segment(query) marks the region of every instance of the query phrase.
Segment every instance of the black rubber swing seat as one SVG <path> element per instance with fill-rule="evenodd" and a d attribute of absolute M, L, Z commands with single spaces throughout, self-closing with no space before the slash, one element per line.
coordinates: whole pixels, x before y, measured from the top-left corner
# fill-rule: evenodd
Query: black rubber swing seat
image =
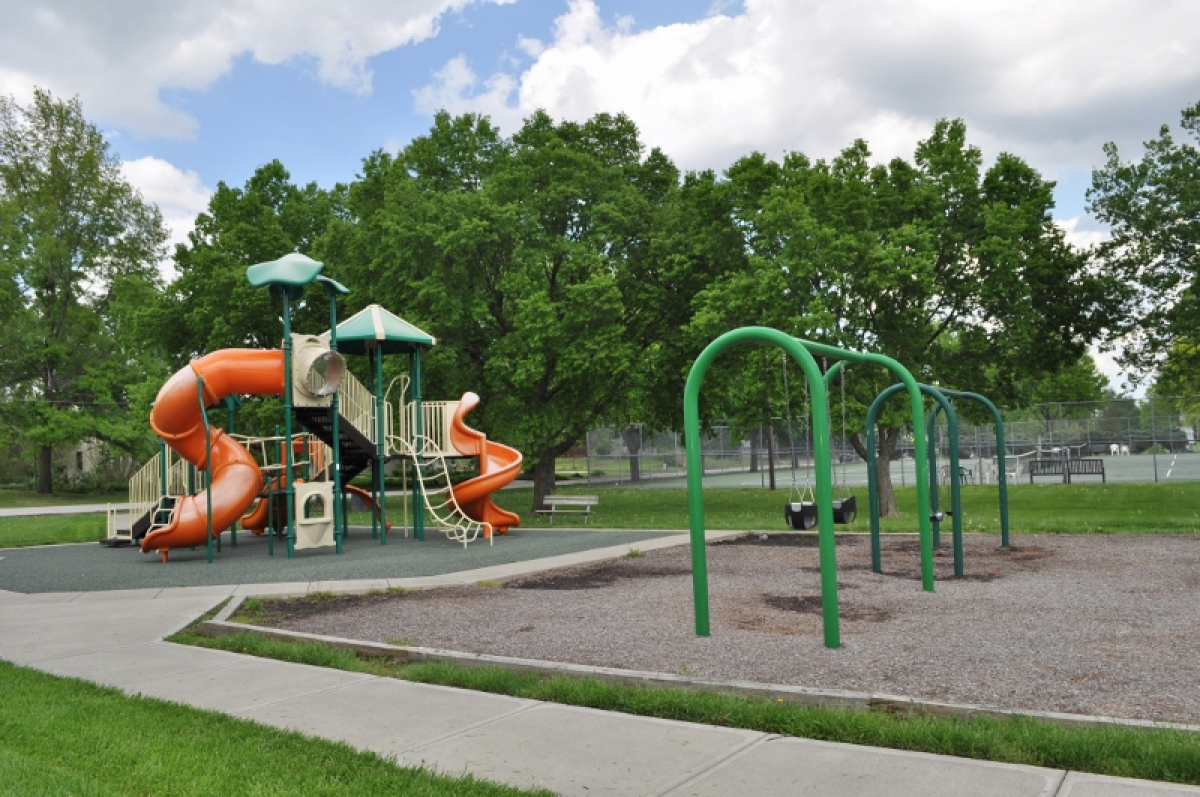
<path fill-rule="evenodd" d="M 785 507 L 785 520 L 794 530 L 812 530 L 817 524 L 817 505 L 812 502 L 789 502 Z"/>
<path fill-rule="evenodd" d="M 850 496 L 840 500 L 833 501 L 833 519 L 835 524 L 848 524 L 853 522 L 857 516 L 856 497 Z"/>
<path fill-rule="evenodd" d="M 785 507 L 785 520 L 794 530 L 810 530 L 816 527 L 818 520 L 816 503 L 810 502 L 789 502 Z M 857 506 L 855 497 L 851 496 L 844 499 L 832 501 L 833 523 L 842 525 L 854 522 L 857 516 Z"/>

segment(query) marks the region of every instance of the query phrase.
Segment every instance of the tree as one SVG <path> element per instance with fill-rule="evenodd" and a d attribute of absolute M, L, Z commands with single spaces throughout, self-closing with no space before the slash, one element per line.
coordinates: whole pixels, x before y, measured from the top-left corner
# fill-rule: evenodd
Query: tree
<path fill-rule="evenodd" d="M 30 105 L 24 107 L 11 98 L 0 97 L 0 290 L 0 301 L 20 324 L 8 323 L 0 347 L 11 382 L 4 396 L 10 413 L 19 414 L 25 434 L 39 449 L 38 491 L 52 490 L 52 449 L 75 443 L 86 437 L 97 437 L 123 447 L 131 445 L 127 435 L 127 386 L 138 379 L 137 357 L 129 351 L 136 343 L 115 338 L 110 311 L 124 287 L 159 284 L 158 265 L 166 235 L 160 215 L 121 175 L 120 161 L 96 126 L 85 119 L 78 97 L 65 102 L 38 88 Z"/>
<path fill-rule="evenodd" d="M 313 183 L 297 188 L 283 164 L 275 160 L 257 169 L 242 189 L 220 183 L 188 237 L 188 243 L 177 245 L 174 256 L 178 277 L 167 290 L 155 323 L 173 363 L 178 367 L 195 355 L 230 347 L 277 348 L 282 332 L 280 308 L 265 289 L 251 287 L 245 275 L 250 265 L 273 260 L 294 251 L 308 254 L 341 206 L 340 188 L 326 192 Z M 328 327 L 328 307 L 320 286 L 311 286 L 311 300 L 295 303 L 294 329 L 319 332 Z"/>
<path fill-rule="evenodd" d="M 813 161 L 801 154 L 788 154 L 779 166 L 768 167 L 760 154 L 740 161 L 728 172 L 731 183 L 745 175 L 768 186 L 749 193 L 761 199 L 739 206 L 736 221 L 750 254 L 748 268 L 716 281 L 701 293 L 692 326 L 708 339 L 735 326 L 757 323 L 841 348 L 886 354 L 907 366 L 920 381 L 982 392 L 998 403 L 1020 403 L 1022 381 L 1079 359 L 1105 319 L 1110 287 L 1065 240 L 1051 218 L 1053 185 L 1017 157 L 1004 153 L 985 172 L 980 151 L 968 145 L 963 122 L 942 120 L 917 147 L 913 164 L 898 158 L 885 165 L 871 165 L 867 143 L 858 140 L 832 161 Z M 870 403 L 896 377 L 859 366 L 849 369 L 843 385 L 833 385 L 834 402 L 845 395 L 851 431 Z M 910 415 L 898 400 L 881 417 L 879 476 L 881 506 L 885 514 L 895 511 L 888 464 Z M 863 435 L 853 431 L 849 442 L 865 458 Z"/>
<path fill-rule="evenodd" d="M 1097 368 L 1091 355 L 1084 355 L 1074 362 L 1066 364 L 1054 372 L 1048 372 L 1029 380 L 1027 386 L 1028 400 L 1032 405 L 1033 412 L 1046 424 L 1048 430 L 1055 420 L 1089 418 L 1096 414 L 1096 404 L 1104 399 L 1108 380 Z"/>
<path fill-rule="evenodd" d="M 1099 246 L 1098 258 L 1128 286 L 1126 321 L 1113 330 L 1122 340 L 1124 350 L 1118 360 L 1137 374 L 1146 375 L 1160 367 L 1172 352 L 1177 359 L 1184 351 L 1174 346 L 1200 339 L 1200 286 L 1196 280 L 1200 270 L 1200 151 L 1194 143 L 1200 139 L 1200 102 L 1182 111 L 1181 127 L 1191 141 L 1177 142 L 1168 125 L 1161 126 L 1158 138 L 1146 143 L 1141 162 L 1123 162 L 1115 142 L 1105 144 L 1106 166 L 1093 172 L 1092 187 L 1088 192 L 1089 210 L 1110 228 L 1110 239 Z M 1200 361 L 1192 357 L 1187 367 L 1196 369 Z"/>
<path fill-rule="evenodd" d="M 395 157 L 377 152 L 364 161 L 362 178 L 349 188 L 350 222 L 335 225 L 321 249 L 325 259 L 341 268 L 354 285 L 369 285 L 374 298 L 439 338 L 428 359 L 428 383 L 441 392 L 472 390 L 483 396 L 478 424 L 492 436 L 521 448 L 534 471 L 536 508 L 554 486 L 554 462 L 596 424 L 622 416 L 634 389 L 646 377 L 646 351 L 664 336 L 663 318 L 655 304 L 645 300 L 647 262 L 655 220 L 679 179 L 673 165 L 657 150 L 644 155 L 635 125 L 625 116 L 598 115 L 584 123 L 556 122 L 538 111 L 508 140 L 482 116 L 438 114 L 430 133 L 415 139 Z"/>

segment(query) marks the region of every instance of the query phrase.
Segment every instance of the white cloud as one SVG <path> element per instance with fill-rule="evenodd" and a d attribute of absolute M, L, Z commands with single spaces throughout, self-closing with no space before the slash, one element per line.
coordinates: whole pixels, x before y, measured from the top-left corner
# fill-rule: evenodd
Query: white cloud
<path fill-rule="evenodd" d="M 1089 215 L 1085 214 L 1077 217 L 1055 221 L 1063 229 L 1067 242 L 1081 249 L 1091 248 L 1107 240 L 1110 236 L 1108 228 L 1097 221 Z"/>
<path fill-rule="evenodd" d="M 202 89 L 230 70 L 235 58 L 246 53 L 263 63 L 277 64 L 298 58 L 312 58 L 319 81 L 350 91 L 369 94 L 373 78 L 367 62 L 374 55 L 435 36 L 440 16 L 477 0 L 343 0 L 337 4 L 315 0 L 178 0 L 160 3 L 121 1 L 79 3 L 72 0 L 42 0 L 36 3 L 5 3 L 5 23 L 0 28 L 0 91 L 25 96 L 33 85 L 43 86 L 60 96 L 86 96 L 89 114 L 130 128 L 140 135 L 176 137 L 194 136 L 197 122 L 189 115 L 164 103 L 159 94 L 165 88 Z"/>
<path fill-rule="evenodd" d="M 845 0 L 796 3 L 792 0 L 747 0 L 735 13 L 637 31 L 622 23 L 606 26 L 596 0 L 570 0 L 568 11 L 556 20 L 551 41 L 519 44 L 535 60 L 522 74 L 510 76 L 516 88 L 505 99 L 509 119 L 519 119 L 541 107 L 557 118 L 583 119 L 599 111 L 626 112 L 637 122 L 648 145 L 660 146 L 685 168 L 724 168 L 734 158 L 757 148 L 774 158 L 792 149 L 827 158 L 861 135 L 880 158 L 907 156 L 939 117 L 965 117 L 974 142 L 990 157 L 1003 150 L 1017 153 L 1051 176 L 1063 168 L 1089 168 L 1100 160 L 1103 141 L 1115 140 L 1134 157 L 1138 145 L 1200 96 L 1200 4 L 1184 0 L 1148 4 L 1125 0 L 980 0 L 969 4 L 940 0 Z M 495 75 L 475 83 L 439 79 L 424 100 L 437 95 L 451 107 L 489 112 L 505 83 Z M 459 65 L 459 78 L 470 70 L 465 61 Z"/>
<path fill-rule="evenodd" d="M 470 67 L 465 57 L 460 55 L 450 60 L 434 76 L 434 82 L 415 91 L 414 97 L 417 110 L 431 115 L 443 109 L 455 115 L 467 112 L 475 112 L 489 116 L 493 122 L 503 128 L 512 128 L 520 123 L 519 110 L 508 104 L 508 98 L 516 88 L 516 79 L 504 73 L 496 73 L 481 84 L 478 77 Z"/>
<path fill-rule="evenodd" d="M 126 180 L 140 191 L 144 199 L 158 206 L 169 231 L 168 250 L 168 259 L 159 265 L 165 279 L 170 280 L 175 276 L 171 258 L 175 244 L 187 243 L 187 235 L 192 231 L 197 215 L 206 210 L 213 191 L 202 183 L 200 177 L 193 171 L 182 171 L 167 161 L 153 157 L 145 157 L 122 163 L 122 170 Z"/>

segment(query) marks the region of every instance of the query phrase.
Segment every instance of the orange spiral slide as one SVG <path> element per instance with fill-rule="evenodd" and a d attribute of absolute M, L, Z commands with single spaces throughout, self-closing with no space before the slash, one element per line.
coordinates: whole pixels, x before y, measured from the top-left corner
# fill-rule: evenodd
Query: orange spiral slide
<path fill-rule="evenodd" d="M 456 501 L 465 514 L 473 520 L 490 523 L 497 533 L 504 534 L 512 526 L 520 526 L 520 516 L 500 507 L 490 499 L 492 494 L 512 482 L 520 473 L 523 457 L 519 451 L 487 439 L 486 435 L 465 425 L 462 418 L 479 404 L 480 397 L 472 391 L 464 394 L 451 421 L 450 440 L 455 449 L 467 456 L 477 456 L 480 460 L 480 475 L 453 487 L 452 492 Z"/>
<path fill-rule="evenodd" d="M 197 388 L 198 378 L 203 377 L 204 406 L 213 406 L 230 394 L 282 394 L 284 386 L 283 352 L 278 350 L 228 349 L 215 352 L 193 361 L 174 375 L 159 392 L 149 419 L 154 430 L 172 449 L 198 468 L 206 467 L 205 427 Z M 258 495 L 262 486 L 260 469 L 251 454 L 219 428 L 210 427 L 212 527 L 214 537 L 238 520 Z M 206 542 L 208 523 L 208 495 L 203 492 L 180 499 L 169 525 L 146 534 L 141 543 L 142 552 L 159 551 L 165 563 L 171 548 L 202 545 Z"/>

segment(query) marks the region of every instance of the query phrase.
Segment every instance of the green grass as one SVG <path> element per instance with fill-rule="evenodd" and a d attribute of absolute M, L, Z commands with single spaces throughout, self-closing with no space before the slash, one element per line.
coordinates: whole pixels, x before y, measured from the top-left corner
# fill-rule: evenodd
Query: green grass
<path fill-rule="evenodd" d="M 127 493 L 121 492 L 93 494 L 63 493 L 41 494 L 33 491 L 8 488 L 0 488 L 0 508 L 17 508 L 85 504 L 125 503 L 128 499 Z"/>
<path fill-rule="evenodd" d="M 1200 482 L 1048 485 L 1016 485 L 1008 488 L 1011 533 L 1089 534 L 1200 533 Z M 601 498 L 590 525 L 600 528 L 663 530 L 682 530 L 688 527 L 686 490 L 674 489 L 581 486 L 565 488 L 564 492 L 598 494 Z M 704 492 L 706 527 L 711 530 L 783 530 L 783 507 L 788 497 L 786 488 L 773 492 L 760 489 L 709 489 Z M 100 540 L 105 535 L 103 514 L 0 518 L 0 548 Z M 999 534 L 998 490 L 994 487 L 966 486 L 962 490 L 964 531 Z M 522 515 L 522 528 L 551 528 L 549 518 L 528 512 L 533 497 L 530 489 L 505 490 L 495 496 L 498 504 Z M 884 532 L 916 532 L 916 488 L 896 488 L 900 517 L 884 519 L 881 525 Z M 856 490 L 860 509 L 858 520 L 845 530 L 869 531 L 866 490 Z M 401 498 L 388 498 L 388 517 L 396 524 L 404 520 Z M 366 512 L 351 513 L 350 523 L 370 526 L 371 516 Z M 948 489 L 942 488 L 942 508 L 949 506 Z M 948 521 L 941 528 L 948 533 L 951 527 Z"/>
<path fill-rule="evenodd" d="M 106 537 L 105 516 L 102 512 L 76 515 L 55 515 L 16 517 L 0 517 L 0 548 L 11 548 L 41 545 L 99 541 Z"/>
<path fill-rule="evenodd" d="M 1200 533 L 1200 482 L 1045 485 L 1015 485 L 1008 488 L 1011 533 Z M 686 490 L 581 486 L 564 488 L 563 492 L 596 494 L 601 497 L 590 524 L 599 528 L 686 529 L 688 525 Z M 707 489 L 704 493 L 706 527 L 711 530 L 776 530 L 784 528 L 783 509 L 788 499 L 787 488 L 772 492 L 761 489 Z M 966 532 L 1000 533 L 997 487 L 993 486 L 968 486 L 962 487 L 963 525 Z M 530 513 L 532 490 L 506 490 L 496 495 L 497 503 L 522 515 L 522 528 L 552 527 L 548 518 Z M 900 517 L 883 519 L 881 526 L 884 532 L 916 532 L 916 489 L 895 488 Z M 855 490 L 860 511 L 856 522 L 844 528 L 851 531 L 869 531 L 868 498 L 865 488 Z M 389 499 L 389 517 L 401 517 L 399 499 Z M 949 507 L 949 488 L 941 489 L 941 507 Z M 941 527 L 948 532 L 951 526 L 948 520 Z"/>
<path fill-rule="evenodd" d="M 545 677 L 493 667 L 461 667 L 440 663 L 400 664 L 377 658 L 360 658 L 353 653 L 321 643 L 272 640 L 250 633 L 212 639 L 185 632 L 172 639 L 176 641 L 301 663 L 524 698 L 647 716 L 747 729 L 789 736 L 949 755 L 975 759 L 1079 771 L 1105 775 L 1200 785 L 1200 735 L 1177 731 L 1118 727 L 1072 728 L 1024 717 L 959 719 L 803 707 L 784 702 L 659 687 L 618 685 L 585 678 Z"/>
<path fill-rule="evenodd" d="M 144 697 L 129 697 L 116 690 L 77 680 L 59 678 L 0 661 L 0 683 L 4 683 L 4 699 L 0 701 L 0 772 L 4 773 L 0 790 L 6 794 L 147 795 L 315 794 L 494 795 L 547 794 L 520 790 L 470 778 L 445 777 L 421 769 L 401 768 L 373 753 L 358 752 L 349 746 L 263 726 L 245 720 Z"/>

